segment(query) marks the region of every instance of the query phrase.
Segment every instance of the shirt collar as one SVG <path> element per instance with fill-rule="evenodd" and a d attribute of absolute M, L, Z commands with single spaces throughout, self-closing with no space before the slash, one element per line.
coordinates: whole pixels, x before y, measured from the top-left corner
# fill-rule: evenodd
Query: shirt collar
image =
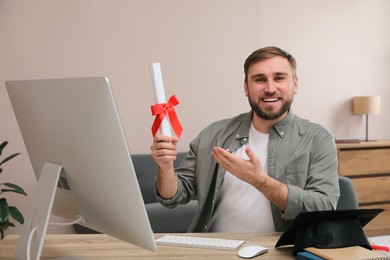
<path fill-rule="evenodd" d="M 278 134 L 280 138 L 284 137 L 288 129 L 288 128 L 293 120 L 293 114 L 290 109 L 288 113 L 284 119 L 276 124 L 276 125 L 272 126 L 270 130 L 270 135 L 273 129 L 277 134 Z M 249 111 L 246 115 L 235 137 L 235 139 L 246 139 L 247 141 L 249 134 L 249 129 L 250 127 L 253 114 L 253 111 Z"/>
<path fill-rule="evenodd" d="M 279 136 L 279 137 L 283 138 L 286 134 L 287 131 L 293 120 L 293 114 L 290 109 L 288 112 L 288 113 L 284 119 L 275 125 L 271 127 L 270 132 L 272 128 L 273 129 L 274 129 Z"/>
<path fill-rule="evenodd" d="M 248 139 L 249 135 L 249 130 L 251 123 L 253 112 L 254 111 L 249 111 L 251 112 L 248 112 L 244 118 L 244 119 L 241 124 L 235 137 L 236 140 L 240 140 L 240 139 L 245 141 Z"/>

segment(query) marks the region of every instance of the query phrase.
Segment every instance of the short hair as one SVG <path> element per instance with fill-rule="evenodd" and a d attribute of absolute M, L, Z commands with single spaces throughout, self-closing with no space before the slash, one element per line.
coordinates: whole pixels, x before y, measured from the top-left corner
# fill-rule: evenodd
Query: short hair
<path fill-rule="evenodd" d="M 296 61 L 292 55 L 286 51 L 277 47 L 273 46 L 271 46 L 267 47 L 261 48 L 253 52 L 246 60 L 244 64 L 245 82 L 248 82 L 247 74 L 249 69 L 252 64 L 277 56 L 280 56 L 287 59 L 291 66 L 292 70 L 292 75 L 295 80 L 296 76 L 296 68 L 297 66 Z"/>

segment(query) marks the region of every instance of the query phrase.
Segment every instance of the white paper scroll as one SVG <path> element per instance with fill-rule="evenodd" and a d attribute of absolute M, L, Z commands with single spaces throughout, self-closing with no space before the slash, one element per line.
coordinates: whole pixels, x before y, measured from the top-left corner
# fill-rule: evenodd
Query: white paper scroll
<path fill-rule="evenodd" d="M 153 87 L 155 99 L 156 104 L 165 103 L 166 103 L 166 99 L 165 94 L 163 82 L 161 70 L 160 63 L 153 63 L 152 65 L 151 63 L 151 68 Z M 167 115 L 163 120 L 160 126 L 160 132 L 165 135 L 172 137 L 170 123 Z"/>

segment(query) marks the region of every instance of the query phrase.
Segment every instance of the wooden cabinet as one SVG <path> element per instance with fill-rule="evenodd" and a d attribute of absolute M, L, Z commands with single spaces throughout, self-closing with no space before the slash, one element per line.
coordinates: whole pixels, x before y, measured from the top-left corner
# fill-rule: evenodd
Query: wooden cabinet
<path fill-rule="evenodd" d="M 355 143 L 337 143 L 339 165 L 338 167 L 339 175 L 346 176 L 352 179 L 357 192 L 360 208 L 382 208 L 386 210 L 380 214 L 364 228 L 367 235 L 372 236 L 390 234 L 390 140 L 374 141 Z"/>

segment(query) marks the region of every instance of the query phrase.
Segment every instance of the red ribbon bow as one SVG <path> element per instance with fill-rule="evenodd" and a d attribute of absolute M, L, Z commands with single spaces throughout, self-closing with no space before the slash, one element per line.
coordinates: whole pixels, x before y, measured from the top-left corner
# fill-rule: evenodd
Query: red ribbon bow
<path fill-rule="evenodd" d="M 180 138 L 182 131 L 182 127 L 179 121 L 175 111 L 173 107 L 179 104 L 179 100 L 177 99 L 175 95 L 174 95 L 169 98 L 169 99 L 167 103 L 162 103 L 151 106 L 151 111 L 153 116 L 156 116 L 154 122 L 152 126 L 152 132 L 153 136 L 155 136 L 163 120 L 167 114 L 172 127 L 178 138 Z"/>

